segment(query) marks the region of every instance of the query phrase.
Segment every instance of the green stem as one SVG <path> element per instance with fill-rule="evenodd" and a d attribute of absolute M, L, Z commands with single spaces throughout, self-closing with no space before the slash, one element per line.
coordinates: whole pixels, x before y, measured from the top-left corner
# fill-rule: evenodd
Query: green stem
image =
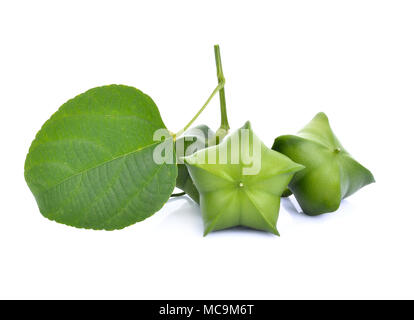
<path fill-rule="evenodd" d="M 224 87 L 219 90 L 220 103 L 221 117 L 221 122 L 220 129 L 224 129 L 227 132 L 230 128 L 228 121 L 226 106 L 225 92 Z M 219 45 L 215 45 L 214 48 L 216 65 L 217 71 L 218 83 L 225 83 L 225 79 L 223 73 L 221 58 Z"/>
<path fill-rule="evenodd" d="M 220 99 L 221 117 L 221 124 L 218 133 L 220 130 L 220 137 L 221 135 L 225 136 L 230 128 L 228 122 L 226 107 L 225 93 L 224 91 L 225 79 L 223 73 L 220 53 L 220 49 L 218 45 L 215 45 L 214 48 L 216 64 L 217 70 L 218 84 L 209 97 L 205 103 L 197 113 L 184 128 L 179 131 L 175 134 L 172 135 L 174 140 L 185 132 L 193 123 L 204 110 L 215 95 L 219 92 Z"/>
<path fill-rule="evenodd" d="M 198 117 L 203 111 L 206 108 L 208 104 L 217 93 L 218 92 L 223 88 L 225 83 L 225 82 L 223 78 L 223 82 L 219 83 L 215 89 L 213 91 L 205 103 L 197 113 L 184 128 L 179 131 L 174 135 L 173 134 L 174 139 L 175 139 L 184 133 L 192 124 Z"/>
<path fill-rule="evenodd" d="M 178 197 L 182 196 L 186 194 L 185 192 L 181 192 L 179 193 L 175 193 L 170 195 L 170 197 Z"/>

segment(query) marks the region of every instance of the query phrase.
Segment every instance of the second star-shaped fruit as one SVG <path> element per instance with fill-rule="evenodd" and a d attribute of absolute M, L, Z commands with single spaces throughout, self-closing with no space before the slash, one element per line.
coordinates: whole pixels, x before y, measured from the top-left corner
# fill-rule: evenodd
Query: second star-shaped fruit
<path fill-rule="evenodd" d="M 200 205 L 205 227 L 205 235 L 214 230 L 219 230 L 237 226 L 243 226 L 266 231 L 279 235 L 276 226 L 280 204 L 280 197 L 295 173 L 304 167 L 294 162 L 282 154 L 266 147 L 253 132 L 248 121 L 244 126 L 229 136 L 221 143 L 215 146 L 204 149 L 184 158 L 190 174 L 200 194 Z"/>
<path fill-rule="evenodd" d="M 273 149 L 284 154 L 293 160 L 304 165 L 306 169 L 297 174 L 292 180 L 289 185 L 289 189 L 293 192 L 304 213 L 310 215 L 317 215 L 337 210 L 340 206 L 341 200 L 349 196 L 365 186 L 375 181 L 371 172 L 356 161 L 351 156 L 343 147 L 331 129 L 327 116 L 321 112 L 316 115 L 310 123 L 306 126 L 296 135 L 287 135 L 278 137 L 274 142 Z"/>

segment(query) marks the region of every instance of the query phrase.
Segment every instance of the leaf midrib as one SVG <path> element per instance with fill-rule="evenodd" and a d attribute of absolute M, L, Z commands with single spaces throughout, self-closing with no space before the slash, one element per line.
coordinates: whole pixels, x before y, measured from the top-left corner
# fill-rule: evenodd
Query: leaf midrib
<path fill-rule="evenodd" d="M 74 178 L 75 177 L 82 175 L 87 172 L 94 169 L 98 168 L 112 162 L 120 159 L 129 155 L 136 153 L 145 149 L 161 143 L 162 142 L 156 142 L 127 153 L 118 156 L 109 160 L 103 162 L 95 166 L 88 168 L 68 177 L 59 182 L 54 185 L 49 187 L 41 192 L 42 193 L 48 192 L 52 189 L 57 187 L 69 180 Z"/>

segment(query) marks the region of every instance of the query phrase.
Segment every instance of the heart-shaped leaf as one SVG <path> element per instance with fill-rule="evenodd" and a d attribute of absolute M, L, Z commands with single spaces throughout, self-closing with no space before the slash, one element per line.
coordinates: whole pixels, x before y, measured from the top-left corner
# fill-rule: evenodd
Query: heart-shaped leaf
<path fill-rule="evenodd" d="M 153 135 L 157 129 L 166 129 L 157 107 L 151 98 L 135 88 L 121 85 L 111 85 L 92 89 L 66 102 L 41 128 L 31 146 L 25 162 L 25 178 L 36 199 L 41 213 L 49 219 L 75 227 L 110 230 L 122 228 L 147 218 L 160 209 L 168 199 L 174 188 L 177 174 L 177 168 L 174 156 L 172 163 L 155 164 L 152 151 L 162 142 L 154 142 Z"/>

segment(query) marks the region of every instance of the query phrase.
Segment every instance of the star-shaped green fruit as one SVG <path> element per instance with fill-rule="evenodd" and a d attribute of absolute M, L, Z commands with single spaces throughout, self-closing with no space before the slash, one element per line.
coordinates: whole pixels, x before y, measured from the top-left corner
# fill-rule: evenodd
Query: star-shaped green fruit
<path fill-rule="evenodd" d="M 276 226 L 280 204 L 280 197 L 295 173 L 304 167 L 294 162 L 284 155 L 266 147 L 253 132 L 248 121 L 244 126 L 228 137 L 218 145 L 204 149 L 184 158 L 186 164 L 192 179 L 200 195 L 200 205 L 205 227 L 205 235 L 214 230 L 219 230 L 237 226 L 243 226 L 266 231 L 279 235 Z"/>
<path fill-rule="evenodd" d="M 341 200 L 349 196 L 366 185 L 374 182 L 374 178 L 371 172 L 356 161 L 351 156 L 343 147 L 332 131 L 327 116 L 323 113 L 318 113 L 309 124 L 305 127 L 296 135 L 287 135 L 281 136 L 276 139 L 272 148 L 273 149 L 284 154 L 294 161 L 305 166 L 305 169 L 297 173 L 289 184 L 289 188 L 294 194 L 304 213 L 311 215 L 317 215 L 328 212 L 336 211 L 339 207 Z"/>

